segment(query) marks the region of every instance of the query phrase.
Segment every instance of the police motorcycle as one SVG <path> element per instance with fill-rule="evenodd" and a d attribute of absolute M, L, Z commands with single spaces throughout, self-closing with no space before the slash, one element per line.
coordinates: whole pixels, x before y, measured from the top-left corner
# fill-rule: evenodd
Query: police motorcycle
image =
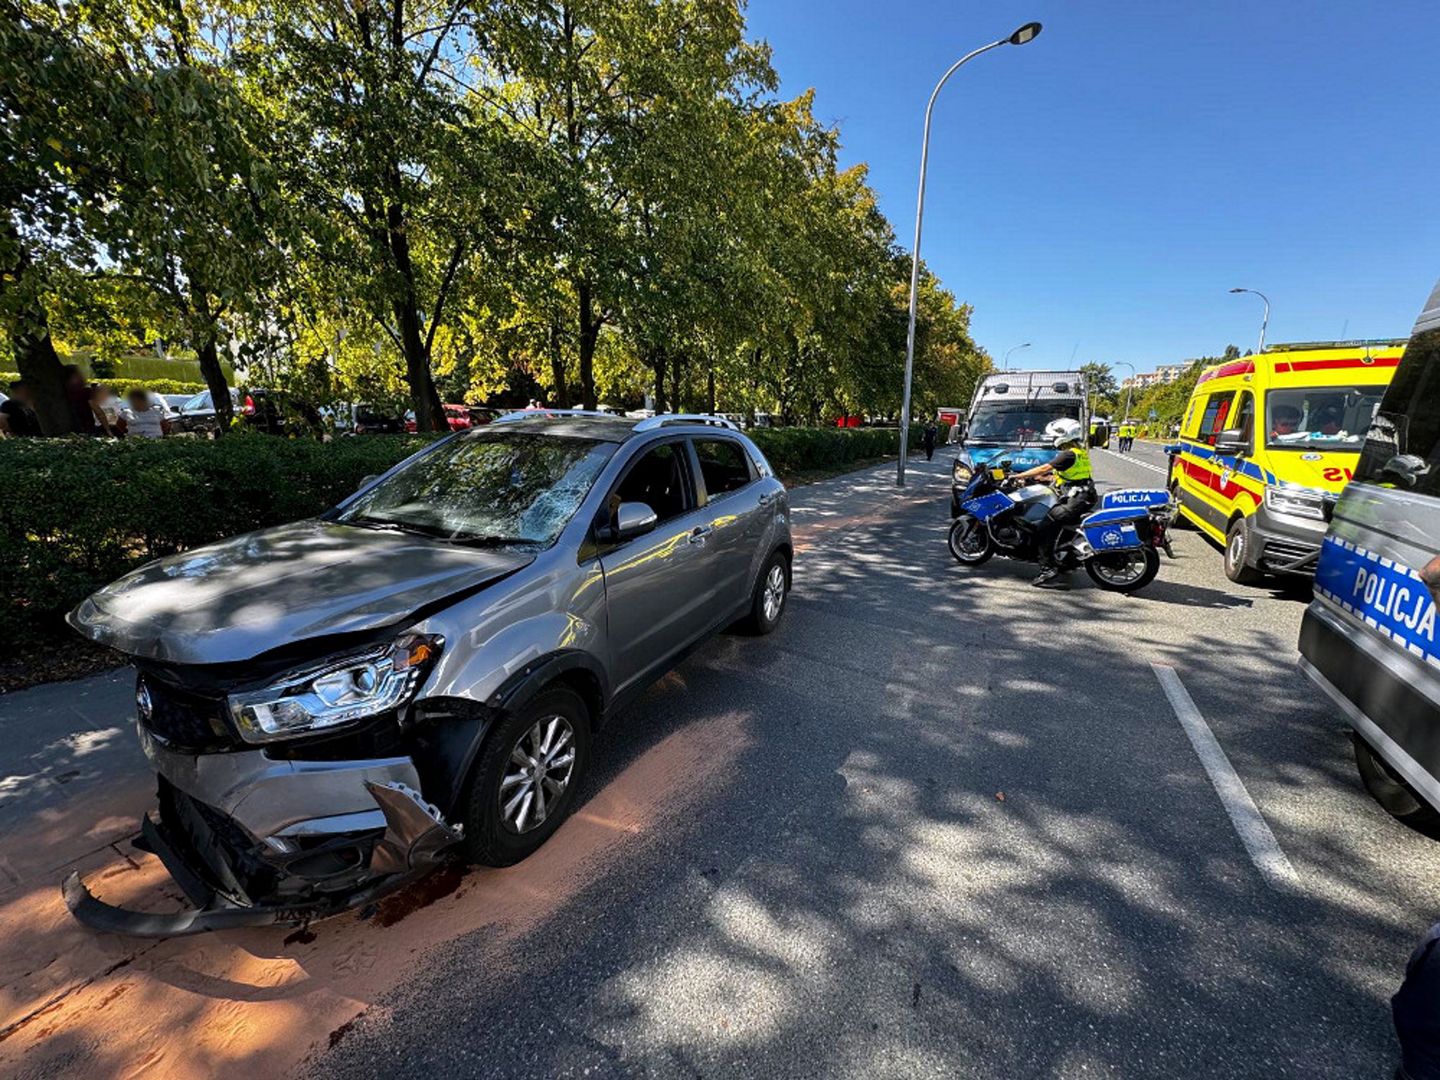
<path fill-rule="evenodd" d="M 1169 493 L 1162 489 L 1131 489 L 1104 493 L 1097 508 L 1080 520 L 1074 529 L 1062 532 L 1056 542 L 1057 563 L 1063 571 L 1082 563 L 1089 577 L 1102 589 L 1127 593 L 1138 591 L 1155 579 L 1160 563 L 1157 547 L 1169 550 L 1167 531 L 1176 511 Z M 947 545 L 955 559 L 966 566 L 979 566 L 997 554 L 1024 561 L 1040 562 L 1035 533 L 1061 497 L 1051 484 L 1013 480 L 1013 463 L 1007 459 L 975 467 L 956 465 L 955 484 L 965 483 L 957 493 Z"/>

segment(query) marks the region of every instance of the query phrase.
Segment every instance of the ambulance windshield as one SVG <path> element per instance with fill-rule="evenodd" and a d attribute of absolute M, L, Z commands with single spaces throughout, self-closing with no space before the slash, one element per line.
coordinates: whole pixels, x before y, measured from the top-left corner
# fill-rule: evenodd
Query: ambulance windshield
<path fill-rule="evenodd" d="M 1296 449 L 1318 451 L 1358 451 L 1384 392 L 1382 386 L 1272 390 L 1266 400 L 1267 446 L 1272 449 Z"/>

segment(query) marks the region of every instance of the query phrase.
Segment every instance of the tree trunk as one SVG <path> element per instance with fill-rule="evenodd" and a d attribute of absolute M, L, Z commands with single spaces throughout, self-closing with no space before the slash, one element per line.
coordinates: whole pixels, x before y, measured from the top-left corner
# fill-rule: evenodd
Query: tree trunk
<path fill-rule="evenodd" d="M 43 434 L 49 437 L 74 433 L 74 426 L 64 389 L 64 368 L 53 345 L 48 326 L 48 314 L 35 292 L 34 270 L 28 252 L 21 242 L 8 211 L 3 218 L 7 246 L 13 244 L 16 255 L 15 278 L 5 283 L 5 290 L 26 290 L 12 317 L 12 344 L 20 377 L 29 384 L 34 395 L 34 408 Z"/>
<path fill-rule="evenodd" d="M 226 434 L 230 429 L 233 418 L 233 410 L 229 387 L 220 364 L 215 328 L 212 324 L 200 339 L 197 352 L 201 374 L 210 393 L 215 410 L 217 437 Z"/>
<path fill-rule="evenodd" d="M 648 358 L 649 365 L 654 373 L 654 411 L 658 414 L 666 412 L 666 377 L 667 369 L 666 356 L 663 349 L 655 349 Z"/>
<path fill-rule="evenodd" d="M 395 309 L 406 366 L 406 378 L 411 394 L 411 403 L 415 413 L 417 432 L 443 432 L 449 429 L 433 379 L 421 332 L 419 315 L 412 303 L 396 303 Z"/>
<path fill-rule="evenodd" d="M 583 279 L 575 283 L 578 301 L 579 363 L 580 390 L 584 409 L 595 410 L 597 403 L 593 374 L 593 361 L 598 335 L 602 321 L 594 316 L 594 300 L 589 282 Z"/>
<path fill-rule="evenodd" d="M 716 388 L 715 373 L 712 365 L 707 371 L 707 412 L 712 415 L 717 413 Z"/>
<path fill-rule="evenodd" d="M 560 342 L 560 328 L 552 322 L 549 338 L 549 348 L 553 387 L 551 407 L 564 409 L 571 407 L 566 379 L 565 361 Z"/>
<path fill-rule="evenodd" d="M 683 404 L 682 369 L 683 362 L 681 354 L 677 352 L 671 357 L 672 407 L 675 412 L 684 412 Z"/>
<path fill-rule="evenodd" d="M 405 358 L 407 382 L 419 432 L 448 432 L 448 425 L 434 382 L 420 316 L 403 206 L 391 201 L 387 211 L 387 234 L 392 256 L 405 288 L 392 305 L 398 326 L 401 347 Z"/>

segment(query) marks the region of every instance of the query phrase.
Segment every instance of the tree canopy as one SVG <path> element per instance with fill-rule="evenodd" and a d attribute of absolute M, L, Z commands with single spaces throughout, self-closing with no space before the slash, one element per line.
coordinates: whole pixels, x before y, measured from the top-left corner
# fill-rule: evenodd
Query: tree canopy
<path fill-rule="evenodd" d="M 338 5 L 322 0 L 102 0 L 78 7 L 55 0 L 0 0 L 0 319 L 19 371 L 36 386 L 46 431 L 66 431 L 58 339 L 104 353 L 161 340 L 192 348 L 221 409 L 229 409 L 221 358 L 231 358 L 252 384 L 286 386 L 314 401 L 403 402 L 425 430 L 445 427 L 441 401 L 640 406 L 774 413 L 796 423 L 898 412 L 909 260 L 879 209 L 864 166 L 841 166 L 839 130 L 816 119 L 811 93 L 783 99 L 768 47 L 747 37 L 739 0 L 380 0 Z M 965 400 L 990 361 L 969 336 L 970 310 L 926 270 L 922 275 L 915 378 L 915 414 Z"/>

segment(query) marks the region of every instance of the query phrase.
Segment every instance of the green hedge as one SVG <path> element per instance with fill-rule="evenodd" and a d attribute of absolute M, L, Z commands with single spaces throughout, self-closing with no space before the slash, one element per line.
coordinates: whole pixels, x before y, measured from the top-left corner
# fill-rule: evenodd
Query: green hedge
<path fill-rule="evenodd" d="M 364 476 L 382 471 L 423 445 L 424 439 L 403 436 L 342 439 L 329 444 L 238 433 L 221 440 L 0 440 L 0 598 L 0 645 L 40 640 L 57 632 L 65 612 L 98 587 L 145 561 L 235 534 L 315 514 L 354 490 Z"/>
<path fill-rule="evenodd" d="M 849 429 L 821 428 L 760 428 L 747 432 L 778 473 L 782 475 L 835 467 L 856 461 L 898 453 L 898 428 L 871 428 Z"/>
<path fill-rule="evenodd" d="M 381 472 L 425 444 L 416 436 L 371 436 L 323 442 L 238 433 L 221 440 L 0 440 L 0 598 L 0 646 L 51 640 L 62 627 L 63 614 L 95 589 L 145 561 L 243 532 L 316 514 L 354 490 L 364 476 Z M 898 429 L 795 429 L 760 429 L 751 433 L 780 475 L 830 468 L 897 452 Z"/>
<path fill-rule="evenodd" d="M 120 375 L 111 378 L 96 380 L 115 389 L 122 394 L 128 393 L 131 389 L 140 388 L 159 394 L 196 394 L 208 389 L 203 382 L 190 382 L 171 379 L 133 379 Z M 14 372 L 0 372 L 0 392 L 8 392 L 9 385 L 20 378 L 19 374 Z"/>

